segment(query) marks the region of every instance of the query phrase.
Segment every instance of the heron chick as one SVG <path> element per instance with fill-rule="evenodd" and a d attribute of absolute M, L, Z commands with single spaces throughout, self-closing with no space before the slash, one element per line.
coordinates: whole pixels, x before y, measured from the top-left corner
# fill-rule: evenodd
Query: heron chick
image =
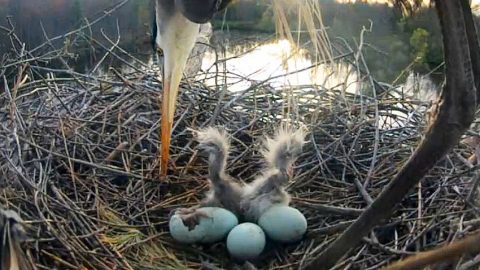
<path fill-rule="evenodd" d="M 305 143 L 305 132 L 302 128 L 295 131 L 281 128 L 273 139 L 268 137 L 266 140 L 263 155 L 267 163 L 267 169 L 250 184 L 245 186 L 242 198 L 241 205 L 242 211 L 245 219 L 249 221 L 256 222 L 261 215 L 274 204 L 279 204 L 288 205 L 290 202 L 290 195 L 285 191 L 285 187 L 293 174 L 293 164 L 302 151 L 303 144 Z"/>
<path fill-rule="evenodd" d="M 270 207 L 275 204 L 289 205 L 291 196 L 284 190 L 291 177 L 293 163 L 301 152 L 304 142 L 305 132 L 302 128 L 295 131 L 287 129 L 280 129 L 274 138 L 265 138 L 265 148 L 262 152 L 267 164 L 265 171 L 255 178 L 253 182 L 248 184 L 242 183 L 231 176 L 225 171 L 230 145 L 226 132 L 215 128 L 210 127 L 196 132 L 196 136 L 201 150 L 208 155 L 208 161 L 210 188 L 205 199 L 201 201 L 199 205 L 186 209 L 180 209 L 175 212 L 181 216 L 185 224 L 191 228 L 195 226 L 198 220 L 198 215 L 205 215 L 199 208 L 209 206 L 221 207 L 230 210 L 241 219 L 245 221 L 254 222 Z"/>
<path fill-rule="evenodd" d="M 230 146 L 230 142 L 225 131 L 210 127 L 199 131 L 195 132 L 196 138 L 199 143 L 198 148 L 208 156 L 209 174 L 210 188 L 206 196 L 198 205 L 188 208 L 182 208 L 171 211 L 170 216 L 177 213 L 181 217 L 185 225 L 192 229 L 198 224 L 199 218 L 207 214 L 202 211 L 197 209 L 201 207 L 221 207 L 232 211 L 237 217 L 241 215 L 240 202 L 242 200 L 244 185 L 238 182 L 232 177 L 225 172 L 226 163 L 228 156 Z"/>
<path fill-rule="evenodd" d="M 22 224 L 23 222 L 19 215 L 15 212 L 10 210 L 3 210 L 0 206 L 0 269 L 11 270 L 26 270 L 31 269 L 28 263 L 25 255 L 20 245 L 26 238 L 26 234 Z"/>

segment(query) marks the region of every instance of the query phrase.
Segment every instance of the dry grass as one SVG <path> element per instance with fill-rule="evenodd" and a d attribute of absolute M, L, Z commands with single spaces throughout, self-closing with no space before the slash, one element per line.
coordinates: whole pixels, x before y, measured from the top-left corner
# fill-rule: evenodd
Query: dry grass
<path fill-rule="evenodd" d="M 272 1 L 272 5 L 273 11 L 277 34 L 280 39 L 285 39 L 294 44 L 300 45 L 300 36 L 302 32 L 308 33 L 309 40 L 312 44 L 313 50 L 313 54 L 318 62 L 332 60 L 332 49 L 330 41 L 323 23 L 321 12 L 321 7 L 318 1 L 310 0 L 296 0 L 292 1 L 284 0 Z M 296 23 L 296 29 L 291 29 L 292 27 L 287 19 L 291 13 L 296 14 L 298 20 Z M 296 37 L 292 34 L 294 32 L 298 33 Z"/>

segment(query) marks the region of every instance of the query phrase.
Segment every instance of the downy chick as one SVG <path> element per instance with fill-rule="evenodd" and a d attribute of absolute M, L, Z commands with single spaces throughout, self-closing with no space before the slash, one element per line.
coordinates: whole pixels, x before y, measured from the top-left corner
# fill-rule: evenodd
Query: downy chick
<path fill-rule="evenodd" d="M 284 189 L 292 174 L 292 166 L 295 160 L 301 152 L 304 141 L 305 133 L 303 129 L 293 131 L 281 128 L 274 138 L 265 138 L 265 149 L 262 153 L 267 163 L 267 169 L 249 185 L 242 184 L 226 173 L 225 169 L 230 145 L 226 132 L 211 127 L 196 132 L 196 137 L 199 143 L 199 148 L 208 155 L 210 189 L 205 199 L 201 201 L 199 205 L 189 208 L 178 209 L 175 213 L 181 215 L 184 224 L 192 230 L 198 222 L 198 218 L 207 215 L 196 208 L 210 206 L 221 207 L 230 210 L 241 220 L 255 222 L 265 210 L 274 204 L 280 204 L 289 205 L 290 197 Z"/>
<path fill-rule="evenodd" d="M 198 219 L 208 214 L 196 209 L 202 207 L 221 207 L 232 211 L 237 217 L 241 215 L 240 202 L 243 195 L 243 185 L 239 183 L 225 172 L 226 163 L 229 153 L 230 143 L 225 131 L 210 127 L 199 131 L 195 131 L 196 140 L 199 142 L 198 148 L 208 156 L 208 165 L 210 188 L 206 197 L 200 203 L 200 204 L 190 208 L 181 208 L 171 213 L 180 215 L 185 225 L 192 229 L 198 224 Z"/>
<path fill-rule="evenodd" d="M 275 204 L 289 205 L 291 199 L 289 194 L 285 191 L 285 187 L 292 176 L 293 172 L 293 164 L 298 156 L 301 152 L 304 143 L 305 133 L 303 129 L 292 131 L 281 127 L 274 138 L 266 138 L 263 155 L 267 163 L 267 169 L 250 184 L 245 186 L 241 204 L 242 212 L 246 220 L 253 222 L 257 222 L 258 218 L 269 208 Z"/>

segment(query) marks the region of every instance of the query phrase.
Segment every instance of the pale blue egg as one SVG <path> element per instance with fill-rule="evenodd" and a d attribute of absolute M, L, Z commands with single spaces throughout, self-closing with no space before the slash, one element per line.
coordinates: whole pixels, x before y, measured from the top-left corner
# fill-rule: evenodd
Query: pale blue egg
<path fill-rule="evenodd" d="M 172 237 L 179 242 L 188 244 L 195 243 L 201 240 L 206 235 L 206 231 L 208 226 L 205 226 L 208 222 L 200 222 L 200 224 L 196 226 L 193 230 L 189 230 L 189 228 L 183 224 L 183 222 L 179 215 L 174 214 L 171 218 L 169 222 L 169 230 Z"/>
<path fill-rule="evenodd" d="M 295 208 L 283 205 L 277 205 L 270 208 L 262 214 L 258 221 L 258 223 L 270 239 L 280 242 L 289 243 L 295 242 L 301 239 L 307 230 L 307 220 L 301 212 Z"/>
<path fill-rule="evenodd" d="M 171 217 L 169 224 L 170 233 L 174 239 L 180 242 L 189 244 L 192 243 L 212 243 L 220 240 L 226 237 L 230 230 L 238 224 L 238 219 L 233 213 L 225 209 L 216 207 L 206 207 L 195 210 L 198 211 L 202 211 L 204 215 L 199 217 L 199 224 L 195 226 L 192 230 L 189 230 L 187 226 L 184 225 L 182 220 L 179 215 L 176 214 Z"/>
<path fill-rule="evenodd" d="M 202 243 L 211 243 L 216 242 L 226 237 L 229 232 L 236 226 L 238 225 L 238 218 L 231 212 L 223 208 L 213 207 L 205 207 L 199 209 L 205 211 L 210 218 L 208 221 L 208 227 L 206 230 L 206 235 L 199 241 Z"/>
<path fill-rule="evenodd" d="M 242 260 L 246 260 L 253 259 L 259 256 L 265 247 L 266 241 L 265 233 L 263 231 L 258 225 L 251 223 L 242 223 L 232 229 L 228 235 L 227 240 L 227 248 L 232 257 Z"/>

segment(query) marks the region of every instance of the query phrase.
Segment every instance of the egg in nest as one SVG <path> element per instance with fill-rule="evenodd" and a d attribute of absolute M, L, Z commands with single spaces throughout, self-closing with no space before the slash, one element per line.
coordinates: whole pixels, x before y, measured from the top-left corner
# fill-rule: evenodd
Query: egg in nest
<path fill-rule="evenodd" d="M 253 259 L 259 256 L 264 249 L 266 244 L 266 239 L 265 234 L 261 228 L 257 224 L 247 222 L 240 224 L 232 229 L 228 235 L 227 240 L 227 248 L 232 257 L 238 260 L 246 260 Z"/>
<path fill-rule="evenodd" d="M 275 205 L 266 210 L 260 217 L 258 221 L 259 226 L 264 230 L 268 237 L 275 241 L 286 243 L 290 243 L 298 241 L 303 237 L 307 229 L 307 221 L 304 215 L 298 210 L 292 207 L 281 205 Z"/>
<path fill-rule="evenodd" d="M 169 227 L 170 233 L 174 239 L 182 243 L 190 244 L 193 243 L 213 243 L 222 240 L 230 231 L 234 227 L 238 224 L 238 219 L 233 213 L 225 209 L 217 207 L 202 207 L 195 210 L 203 213 L 199 216 L 198 224 L 191 230 L 184 224 L 180 215 L 176 214 L 172 216 L 169 222 Z"/>

